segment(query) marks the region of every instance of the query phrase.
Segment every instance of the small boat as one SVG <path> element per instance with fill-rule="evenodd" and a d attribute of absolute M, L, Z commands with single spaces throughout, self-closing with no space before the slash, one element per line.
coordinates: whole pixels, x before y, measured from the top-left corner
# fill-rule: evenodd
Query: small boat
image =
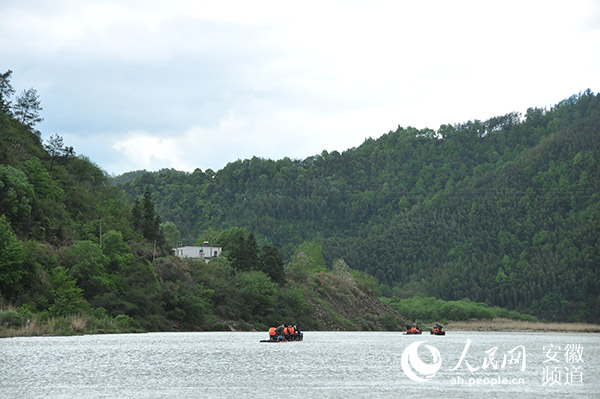
<path fill-rule="evenodd" d="M 442 325 L 440 323 L 436 323 L 430 330 L 430 334 L 433 335 L 445 335 L 445 332 Z"/>
<path fill-rule="evenodd" d="M 417 327 L 413 327 L 411 328 L 407 328 L 406 332 L 404 332 L 404 335 L 418 335 L 422 334 L 422 331 Z"/>
<path fill-rule="evenodd" d="M 303 334 L 301 331 L 300 333 L 292 335 L 287 338 L 288 339 L 284 338 L 281 340 L 269 340 L 271 339 L 264 340 L 260 340 L 261 343 L 274 343 L 287 342 L 302 341 L 303 339 Z"/>

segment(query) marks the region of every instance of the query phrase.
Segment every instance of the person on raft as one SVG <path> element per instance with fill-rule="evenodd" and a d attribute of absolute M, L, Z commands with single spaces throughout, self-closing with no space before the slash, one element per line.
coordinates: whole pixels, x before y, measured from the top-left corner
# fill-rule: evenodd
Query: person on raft
<path fill-rule="evenodd" d="M 284 336 L 285 340 L 293 340 L 294 338 L 295 331 L 293 326 L 291 325 L 286 326 L 288 327 L 284 327 Z"/>
<path fill-rule="evenodd" d="M 285 326 L 283 325 L 279 325 L 275 330 L 276 336 L 279 341 L 282 341 L 283 339 L 284 330 Z"/>
<path fill-rule="evenodd" d="M 276 328 L 273 326 L 271 326 L 269 330 L 269 340 L 272 341 L 277 341 L 277 339 Z"/>
<path fill-rule="evenodd" d="M 269 339 L 272 341 L 295 340 L 295 337 L 300 334 L 295 325 L 291 325 L 285 326 L 287 325 L 281 325 L 277 327 L 271 326 L 269 330 Z"/>

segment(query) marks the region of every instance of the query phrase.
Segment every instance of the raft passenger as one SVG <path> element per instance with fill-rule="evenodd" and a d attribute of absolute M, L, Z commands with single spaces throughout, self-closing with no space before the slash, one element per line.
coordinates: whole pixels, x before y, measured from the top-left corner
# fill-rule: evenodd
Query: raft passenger
<path fill-rule="evenodd" d="M 271 326 L 269 330 L 269 337 L 270 341 L 276 341 L 277 339 L 276 328 L 273 326 Z"/>
<path fill-rule="evenodd" d="M 289 327 L 285 326 L 287 327 L 284 327 L 283 332 L 283 337 L 284 335 L 285 340 L 290 340 L 290 334 Z"/>
<path fill-rule="evenodd" d="M 284 326 L 285 325 L 281 325 L 277 327 L 275 331 L 279 341 L 281 341 L 283 340 Z"/>

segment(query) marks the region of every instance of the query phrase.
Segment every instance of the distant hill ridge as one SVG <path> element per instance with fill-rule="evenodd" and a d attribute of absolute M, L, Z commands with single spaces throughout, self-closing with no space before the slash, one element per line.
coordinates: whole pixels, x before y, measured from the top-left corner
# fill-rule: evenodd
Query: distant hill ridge
<path fill-rule="evenodd" d="M 600 161 L 600 97 L 589 90 L 566 99 L 550 109 L 531 108 L 523 115 L 513 113 L 483 121 L 470 121 L 456 126 L 442 125 L 438 130 L 401 128 L 343 152 L 326 152 L 302 160 L 253 158 L 230 163 L 221 170 L 187 173 L 167 169 L 123 180 L 118 186 L 133 198 L 149 188 L 162 219 L 175 223 L 186 241 L 193 242 L 206 232 L 237 226 L 253 231 L 260 240 L 273 243 L 289 257 L 299 243 L 310 241 L 322 244 L 327 264 L 341 257 L 353 268 L 372 274 L 383 284 L 384 294 L 405 297 L 418 294 L 451 300 L 464 298 L 533 313 L 549 320 L 571 320 L 600 321 Z"/>

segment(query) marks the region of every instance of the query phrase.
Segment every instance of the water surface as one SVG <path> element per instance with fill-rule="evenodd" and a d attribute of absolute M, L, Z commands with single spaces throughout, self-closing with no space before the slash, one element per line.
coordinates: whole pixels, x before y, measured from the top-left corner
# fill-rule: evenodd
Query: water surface
<path fill-rule="evenodd" d="M 406 336 L 401 333 L 377 332 L 306 332 L 304 341 L 277 344 L 259 343 L 267 334 L 254 332 L 166 333 L 13 338 L 0 340 L 0 398 L 246 398 L 291 396 L 304 398 L 379 397 L 493 398 L 549 396 L 553 398 L 600 397 L 600 369 L 595 364 L 600 357 L 600 334 L 452 332 L 445 336 Z M 413 342 L 418 349 L 415 360 L 429 366 L 437 362 L 432 352 L 439 352 L 439 368 L 432 374 L 421 373 L 409 363 L 409 371 L 426 381 L 413 381 L 402 368 L 402 354 Z"/>

